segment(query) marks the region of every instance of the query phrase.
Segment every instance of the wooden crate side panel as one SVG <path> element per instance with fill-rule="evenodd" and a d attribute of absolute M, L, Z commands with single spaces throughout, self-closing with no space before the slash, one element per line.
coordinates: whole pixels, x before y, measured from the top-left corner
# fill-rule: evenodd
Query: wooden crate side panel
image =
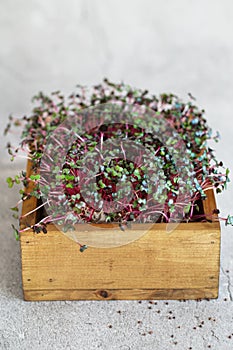
<path fill-rule="evenodd" d="M 162 231 L 150 231 L 142 238 L 128 245 L 117 248 L 107 249 L 90 248 L 82 254 L 79 251 L 78 245 L 66 237 L 61 232 L 53 231 L 45 235 L 38 235 L 28 232 L 21 236 L 22 256 L 23 282 L 25 291 L 42 290 L 66 290 L 121 289 L 147 289 L 168 290 L 217 289 L 218 285 L 219 259 L 219 231 L 204 228 L 200 231 L 195 229 L 187 231 L 180 229 L 170 235 Z"/>

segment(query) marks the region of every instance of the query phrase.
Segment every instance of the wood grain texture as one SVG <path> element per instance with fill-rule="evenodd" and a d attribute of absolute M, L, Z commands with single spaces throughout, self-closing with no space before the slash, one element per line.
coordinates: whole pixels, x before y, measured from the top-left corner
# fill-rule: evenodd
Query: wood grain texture
<path fill-rule="evenodd" d="M 31 290 L 26 290 L 24 294 L 25 300 L 29 301 L 33 301 L 64 300 L 170 300 L 199 299 L 206 298 L 210 299 L 213 298 L 217 298 L 218 293 L 217 293 L 216 289 L 207 288 L 203 289 L 199 289 L 193 288 L 195 289 L 110 289 L 104 290 L 100 289 L 76 290 L 73 289 L 69 290 L 50 290 L 52 289 L 44 290 Z"/>
<path fill-rule="evenodd" d="M 22 216 L 26 215 L 27 213 L 36 208 L 37 204 L 37 198 L 32 196 L 33 197 L 31 197 L 23 202 L 22 211 Z M 21 219 L 20 224 L 20 228 L 23 229 L 29 226 L 35 225 L 36 221 L 37 212 L 36 211 Z M 28 160 L 27 165 L 26 176 L 29 177 L 30 177 L 31 174 L 37 174 L 33 171 L 32 170 L 32 162 Z M 29 193 L 33 190 L 34 186 L 34 182 L 29 180 L 27 188 L 25 188 L 25 192 L 28 193 Z"/>
<path fill-rule="evenodd" d="M 97 248 L 89 247 L 84 253 L 80 253 L 78 244 L 64 235 L 57 227 L 52 224 L 48 225 L 48 234 L 35 234 L 30 230 L 22 233 L 20 238 L 21 242 L 22 269 L 24 296 L 25 300 L 84 300 L 127 299 L 183 299 L 216 298 L 218 294 L 220 250 L 220 226 L 218 222 L 199 222 L 195 223 L 181 223 L 170 235 L 166 231 L 166 224 L 154 224 L 151 228 L 145 224 L 134 224 L 131 229 L 131 233 L 147 229 L 148 231 L 144 236 L 124 246 L 112 248 Z M 208 191 L 204 207 L 206 212 L 210 213 L 216 206 L 213 191 Z M 95 227 L 87 224 L 77 225 L 80 234 L 85 231 L 93 232 Z M 106 232 L 114 229 L 114 225 L 105 225 Z M 30 210 L 34 203 L 30 202 Z M 28 206 L 22 210 L 29 210 Z"/>

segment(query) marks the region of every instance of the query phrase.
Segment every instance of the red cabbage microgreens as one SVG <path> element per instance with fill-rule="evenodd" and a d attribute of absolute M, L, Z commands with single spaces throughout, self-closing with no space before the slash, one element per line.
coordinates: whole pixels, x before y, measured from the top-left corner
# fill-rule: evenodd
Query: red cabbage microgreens
<path fill-rule="evenodd" d="M 80 110 L 88 107 L 110 102 L 145 106 L 153 110 L 158 115 L 166 119 L 179 134 L 186 146 L 188 155 L 194 166 L 195 174 L 192 201 L 183 209 L 184 221 L 206 220 L 205 215 L 199 214 L 197 201 L 206 197 L 205 193 L 208 189 L 215 188 L 218 194 L 225 189 L 229 180 L 229 169 L 225 169 L 222 162 L 217 160 L 213 150 L 208 145 L 207 141 L 212 139 L 218 142 L 219 134 L 213 135 L 204 116 L 204 111 L 195 106 L 192 95 L 187 103 L 172 94 L 163 94 L 159 96 L 150 95 L 147 90 L 135 89 L 123 83 L 115 84 L 104 78 L 104 82 L 89 89 L 78 84 L 76 91 L 66 98 L 58 91 L 47 96 L 41 92 L 32 99 L 35 104 L 31 115 L 20 118 L 9 117 L 9 123 L 6 128 L 5 134 L 11 131 L 12 125 L 23 127 L 19 148 L 13 148 L 9 142 L 7 146 L 12 161 L 16 156 L 31 159 L 34 170 L 39 169 L 41 158 L 46 145 L 46 140 L 56 128 L 67 118 L 78 114 Z M 78 139 L 71 148 L 67 156 L 60 179 L 63 183 L 63 187 L 73 212 L 69 219 L 63 215 L 56 213 L 45 217 L 33 227 L 35 232 L 46 231 L 46 223 L 55 222 L 64 225 L 64 230 L 72 229 L 73 224 L 79 222 L 119 222 L 122 228 L 129 221 L 133 221 L 143 211 L 147 197 L 147 189 L 143 168 L 138 168 L 136 164 L 120 159 L 115 159 L 109 164 L 105 164 L 97 177 L 97 192 L 106 200 L 113 201 L 116 191 L 115 182 L 131 176 L 134 195 L 131 201 L 124 206 L 124 210 L 116 213 L 97 211 L 88 206 L 81 194 L 78 179 L 80 155 L 88 151 L 95 150 L 96 144 L 100 141 L 106 140 L 112 131 L 113 134 L 120 129 L 123 134 L 125 129 L 120 126 L 114 130 L 110 130 L 108 126 L 100 126 L 96 133 L 84 135 L 84 144 Z M 160 215 L 159 222 L 169 222 L 169 215 L 179 203 L 176 203 L 177 185 L 177 172 L 166 148 L 159 144 L 159 140 L 154 140 L 152 136 L 145 133 L 142 128 L 130 128 L 126 131 L 134 138 L 139 138 L 143 144 L 152 146 L 163 167 L 167 186 L 165 205 L 151 208 L 151 214 L 146 220 L 153 221 L 153 214 L 159 211 Z M 45 196 L 51 191 L 50 185 L 44 182 L 40 175 L 32 175 L 29 180 L 24 171 L 14 177 L 8 177 L 7 182 L 10 189 L 15 184 L 23 183 L 24 189 L 20 190 L 21 199 L 12 210 L 17 211 L 20 203 L 32 195 L 38 198 Z M 29 181 L 34 181 L 35 186 L 32 192 L 27 192 L 27 185 Z M 233 224 L 233 217 L 229 215 L 227 219 L 222 218 L 228 226 Z M 154 194 L 156 202 L 165 203 L 156 190 Z M 208 218 L 212 215 L 212 220 L 217 220 L 216 211 L 212 213 L 205 213 Z M 85 250 L 86 246 L 80 244 L 80 251 Z M 13 227 L 16 236 L 18 238 L 17 229 Z M 24 151 L 24 155 L 19 155 L 20 151 Z M 43 194 L 40 189 L 41 185 L 43 189 Z M 20 231 L 30 229 L 26 228 Z"/>
<path fill-rule="evenodd" d="M 146 215 L 146 222 L 157 222 L 155 214 L 164 211 L 163 215 L 168 221 L 176 199 L 178 190 L 178 183 L 177 185 L 178 174 L 170 156 L 159 140 L 155 138 L 141 129 L 132 125 L 128 125 L 127 129 L 121 124 L 111 124 L 109 125 L 101 126 L 98 130 L 83 137 L 83 142 L 77 141 L 71 148 L 67 155 L 63 170 L 63 174 L 58 177 L 64 180 L 63 187 L 63 191 L 79 221 L 92 222 L 106 222 L 110 221 L 119 222 L 123 222 L 132 221 L 144 212 L 147 203 L 147 210 L 151 215 Z M 102 164 L 96 171 L 93 163 L 94 177 L 97 173 L 95 190 L 91 191 L 96 195 L 95 202 L 99 202 L 101 198 L 107 202 L 107 208 L 100 211 L 94 210 L 92 205 L 88 205 L 82 194 L 81 189 L 86 186 L 85 181 L 85 176 L 81 179 L 82 166 L 80 162 L 81 156 L 91 151 L 90 155 L 92 156 L 98 151 L 97 144 L 100 144 L 101 137 L 106 140 L 120 134 L 123 138 L 127 135 L 128 140 L 137 139 L 138 135 L 141 134 L 140 142 L 151 146 L 151 148 L 157 156 L 164 173 L 164 178 L 165 194 L 158 191 L 161 189 L 160 182 L 155 182 L 154 188 L 148 188 L 147 180 L 149 163 L 146 169 L 130 160 L 119 158 L 115 158 L 108 162 Z M 122 203 L 124 200 L 124 205 L 122 210 L 109 212 L 109 207 L 116 196 L 120 191 L 117 185 L 121 181 L 129 179 L 132 186 L 132 198 L 127 203 L 127 197 L 122 194 Z M 148 194 L 153 192 L 154 201 L 147 202 Z M 85 196 L 92 195 L 85 190 Z M 140 153 L 138 163 L 141 164 Z M 145 154 L 142 162 L 145 164 Z M 88 160 L 89 165 L 93 158 Z M 91 167 L 88 167 L 89 173 Z"/>

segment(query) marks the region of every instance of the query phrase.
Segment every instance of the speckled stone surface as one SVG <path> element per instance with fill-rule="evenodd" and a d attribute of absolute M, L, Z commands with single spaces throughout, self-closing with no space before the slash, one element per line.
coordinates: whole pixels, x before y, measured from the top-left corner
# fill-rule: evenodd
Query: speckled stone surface
<path fill-rule="evenodd" d="M 221 143 L 214 145 L 218 157 L 231 168 L 233 149 L 232 105 L 233 95 L 233 47 L 232 43 L 233 23 L 232 18 L 233 4 L 231 0 L 186 1 L 182 0 L 165 1 L 139 0 L 116 1 L 110 0 L 94 1 L 88 0 L 52 1 L 24 0 L 17 2 L 10 0 L 0 3 L 0 116 L 0 130 L 1 134 L 9 113 L 20 115 L 30 111 L 30 97 L 39 90 L 51 91 L 59 89 L 70 92 L 76 83 L 91 84 L 98 83 L 105 75 L 116 81 L 123 80 L 133 85 L 149 89 L 152 93 L 173 92 L 183 96 L 190 92 L 197 97 L 197 103 L 206 110 L 209 124 L 222 135 Z M 222 226 L 220 293 L 218 300 L 208 301 L 172 301 L 140 302 L 136 301 L 24 302 L 22 294 L 20 256 L 19 246 L 11 233 L 11 214 L 8 208 L 14 205 L 18 197 L 16 191 L 6 189 L 4 178 L 13 174 L 13 169 L 23 169 L 23 163 L 10 164 L 4 146 L 6 140 L 1 138 L 0 163 L 0 186 L 1 190 L 0 215 L 0 349 L 21 350 L 99 349 L 104 350 L 192 350 L 212 349 L 217 350 L 232 350 L 233 343 L 233 228 Z M 223 216 L 232 213 L 233 184 L 229 184 L 229 191 L 218 196 L 217 202 Z M 16 140 L 18 135 L 13 134 L 12 138 Z"/>

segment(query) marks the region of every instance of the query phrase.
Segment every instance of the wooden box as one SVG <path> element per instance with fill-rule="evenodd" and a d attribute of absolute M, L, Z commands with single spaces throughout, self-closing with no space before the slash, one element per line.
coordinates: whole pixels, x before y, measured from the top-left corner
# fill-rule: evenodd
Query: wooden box
<path fill-rule="evenodd" d="M 132 243 L 120 247 L 110 248 L 95 248 L 89 247 L 85 252 L 80 253 L 78 244 L 68 238 L 52 224 L 47 225 L 48 233 L 35 234 L 31 229 L 20 234 L 22 266 L 22 280 L 25 300 L 31 301 L 44 300 L 107 300 L 112 299 L 116 300 L 125 299 L 184 299 L 217 298 L 218 293 L 220 258 L 220 227 L 219 222 L 198 222 L 194 223 L 182 223 L 170 234 L 166 233 L 166 224 L 156 222 L 145 235 Z M 207 198 L 203 203 L 204 213 L 211 213 L 216 207 L 213 191 L 208 191 Z M 23 203 L 23 215 L 36 207 L 36 199 L 33 197 Z M 133 233 L 146 228 L 144 224 L 134 224 L 131 229 Z M 80 231 L 95 230 L 92 225 L 80 225 Z M 36 216 L 34 212 L 27 219 L 30 225 L 35 224 Z M 21 221 L 21 228 L 25 226 L 25 222 Z M 30 170 L 28 165 L 28 175 Z"/>

